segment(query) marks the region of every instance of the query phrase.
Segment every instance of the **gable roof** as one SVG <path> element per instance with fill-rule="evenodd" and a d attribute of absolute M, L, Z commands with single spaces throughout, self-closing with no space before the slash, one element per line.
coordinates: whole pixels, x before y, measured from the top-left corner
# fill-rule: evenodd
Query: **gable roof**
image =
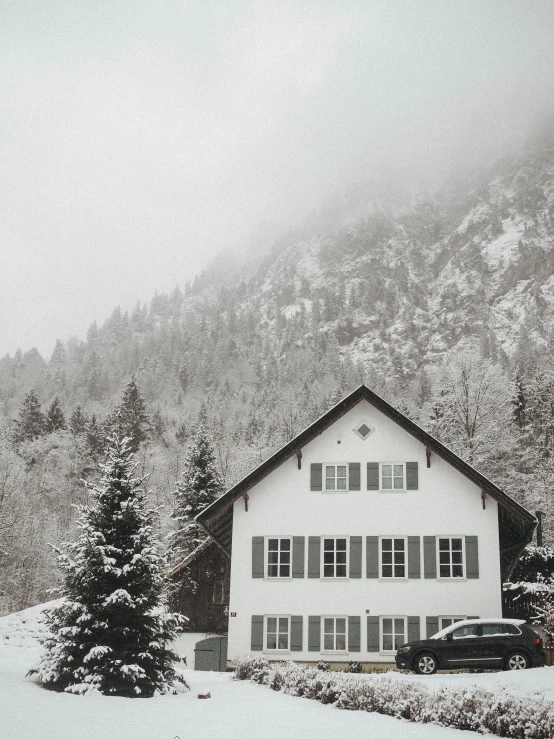
<path fill-rule="evenodd" d="M 208 547 L 214 543 L 213 539 L 211 537 L 207 537 L 195 549 L 188 553 L 182 561 L 173 567 L 171 571 L 167 575 L 168 578 L 172 578 L 204 552 Z"/>
<path fill-rule="evenodd" d="M 416 438 L 428 449 L 442 458 L 474 483 L 497 502 L 512 523 L 509 539 L 512 545 L 510 549 L 517 549 L 514 564 L 522 549 L 530 541 L 537 522 L 534 516 L 492 482 L 443 444 L 378 395 L 362 384 L 339 402 L 270 457 L 199 514 L 195 520 L 203 526 L 217 544 L 230 556 L 232 532 L 232 506 L 235 501 L 289 458 L 302 450 L 302 448 L 360 402 L 365 400 Z M 514 538 L 515 531 L 520 531 L 521 536 Z"/>

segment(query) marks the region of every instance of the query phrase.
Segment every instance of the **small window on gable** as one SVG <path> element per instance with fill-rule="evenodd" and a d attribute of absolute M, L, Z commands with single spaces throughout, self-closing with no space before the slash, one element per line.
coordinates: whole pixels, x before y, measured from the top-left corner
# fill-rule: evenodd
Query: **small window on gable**
<path fill-rule="evenodd" d="M 325 465 L 325 490 L 330 491 L 347 491 L 348 487 L 347 481 L 348 469 L 347 465 Z"/>
<path fill-rule="evenodd" d="M 355 433 L 359 435 L 363 440 L 367 439 L 373 430 L 367 423 L 363 422 L 354 429 Z"/>

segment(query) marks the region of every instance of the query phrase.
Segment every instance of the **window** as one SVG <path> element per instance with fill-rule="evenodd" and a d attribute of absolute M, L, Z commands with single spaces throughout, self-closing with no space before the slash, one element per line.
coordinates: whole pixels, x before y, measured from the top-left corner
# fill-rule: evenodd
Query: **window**
<path fill-rule="evenodd" d="M 223 580 L 214 582 L 213 601 L 212 599 L 213 604 L 228 604 L 229 600 L 229 580 Z"/>
<path fill-rule="evenodd" d="M 275 537 L 267 538 L 267 578 L 291 578 L 291 541 L 290 537 L 279 538 Z"/>
<path fill-rule="evenodd" d="M 367 423 L 363 422 L 357 426 L 354 430 L 363 440 L 367 439 L 373 430 Z"/>
<path fill-rule="evenodd" d="M 325 491 L 347 491 L 348 487 L 347 482 L 347 475 L 348 467 L 345 463 L 344 465 L 325 465 Z"/>
<path fill-rule="evenodd" d="M 323 578 L 347 578 L 347 537 L 344 538 L 323 538 Z"/>
<path fill-rule="evenodd" d="M 381 617 L 381 651 L 386 652 L 394 652 L 407 641 L 406 636 L 406 617 Z"/>
<path fill-rule="evenodd" d="M 439 631 L 452 625 L 457 622 L 465 620 L 468 617 L 464 616 L 443 616 L 439 618 Z"/>
<path fill-rule="evenodd" d="M 495 624 L 482 624 L 481 628 L 482 630 L 482 636 L 493 636 L 516 635 L 521 634 L 521 630 L 514 624 L 506 623 L 497 623 Z"/>
<path fill-rule="evenodd" d="M 381 578 L 406 578 L 406 545 L 405 538 L 381 538 Z"/>
<path fill-rule="evenodd" d="M 454 639 L 460 639 L 477 637 L 479 634 L 479 626 L 476 624 L 459 627 L 452 632 Z"/>
<path fill-rule="evenodd" d="M 290 635 L 290 616 L 265 616 L 265 648 L 269 651 L 289 651 Z"/>
<path fill-rule="evenodd" d="M 440 537 L 438 540 L 439 566 L 439 578 L 464 578 L 463 551 L 463 537 Z"/>
<path fill-rule="evenodd" d="M 381 490 L 405 490 L 405 466 L 403 463 L 399 464 L 381 464 Z"/>
<path fill-rule="evenodd" d="M 322 621 L 323 635 L 323 651 L 346 651 L 347 635 L 347 617 L 343 616 L 337 617 L 323 617 Z"/>

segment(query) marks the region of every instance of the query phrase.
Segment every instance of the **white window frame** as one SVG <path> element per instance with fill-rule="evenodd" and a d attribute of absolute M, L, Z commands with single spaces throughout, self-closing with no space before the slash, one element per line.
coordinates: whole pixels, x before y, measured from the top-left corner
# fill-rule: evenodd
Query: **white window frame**
<path fill-rule="evenodd" d="M 467 620 L 467 616 L 450 616 L 439 616 L 438 619 L 439 627 L 439 631 L 441 631 L 449 626 L 454 626 L 456 622 L 460 621 Z M 444 624 L 442 620 L 448 619 L 453 622 L 450 624 Z"/>
<path fill-rule="evenodd" d="M 327 463 L 323 463 L 322 467 L 323 467 L 322 471 L 323 483 L 322 488 L 324 493 L 345 493 L 349 492 L 349 463 L 341 462 L 331 462 Z M 345 467 L 346 471 L 346 478 L 345 476 L 346 486 L 344 489 L 336 489 L 337 479 L 336 471 L 338 467 Z M 335 467 L 335 473 L 334 478 L 335 484 L 335 489 L 327 488 L 327 467 Z"/>
<path fill-rule="evenodd" d="M 293 537 L 288 535 L 274 535 L 272 536 L 266 536 L 264 549 L 265 557 L 265 579 L 273 581 L 282 580 L 292 580 L 292 557 Z M 290 552 L 289 575 L 285 576 L 278 575 L 276 576 L 269 575 L 269 539 L 276 539 L 280 540 L 287 539 L 290 541 Z M 281 552 L 279 548 L 279 556 Z M 279 561 L 278 566 L 281 565 Z"/>
<path fill-rule="evenodd" d="M 348 616 L 343 614 L 327 614 L 322 616 L 321 617 L 321 653 L 324 654 L 342 654 L 340 655 L 348 654 Z M 345 638 L 345 650 L 335 649 L 325 649 L 325 619 L 330 619 L 330 618 L 334 619 L 334 629 L 333 633 L 334 639 L 334 644 L 336 644 L 336 619 L 344 619 L 345 623 L 345 630 L 344 634 Z"/>
<path fill-rule="evenodd" d="M 408 544 L 407 537 L 390 535 L 391 536 L 379 536 L 379 579 L 385 581 L 403 581 L 408 579 Z M 400 539 L 404 541 L 404 576 L 396 576 L 393 574 L 391 577 L 383 575 L 383 561 L 382 553 L 383 555 L 382 542 L 387 539 L 393 539 L 393 543 L 395 539 Z M 393 571 L 394 572 L 394 542 L 393 544 Z"/>
<path fill-rule="evenodd" d="M 385 619 L 390 619 L 395 620 L 402 619 L 404 624 L 404 643 L 408 640 L 407 633 L 407 616 L 401 615 L 384 615 L 380 616 L 379 627 L 379 642 L 380 654 L 385 655 L 392 655 L 397 653 L 397 649 L 388 650 L 384 649 L 384 633 L 383 624 Z M 393 637 L 397 634 L 393 631 Z M 394 622 L 393 624 L 393 629 L 394 631 Z"/>
<path fill-rule="evenodd" d="M 391 493 L 399 493 L 406 492 L 406 462 L 394 461 L 379 462 L 379 488 L 380 492 Z M 403 470 L 403 488 L 383 488 L 383 466 L 389 466 L 390 464 L 393 468 L 392 483 L 394 486 L 394 466 L 402 466 Z"/>
<path fill-rule="evenodd" d="M 443 581 L 461 582 L 466 580 L 466 558 L 465 535 L 436 535 L 436 555 L 437 579 Z M 449 576 L 441 576 L 440 571 L 441 564 L 440 561 L 440 539 L 446 539 L 450 540 L 450 555 L 452 555 L 452 545 L 451 543 L 453 539 L 460 539 L 462 543 L 461 555 L 462 576 L 454 576 L 451 574 Z M 453 565 L 452 560 L 449 565 L 451 573 Z"/>
<path fill-rule="evenodd" d="M 264 634 L 263 638 L 264 650 L 265 653 L 273 654 L 277 653 L 282 654 L 287 654 L 291 652 L 291 616 L 288 614 L 268 614 L 264 616 Z M 267 642 L 268 632 L 268 619 L 275 618 L 277 619 L 277 632 L 270 632 L 277 634 L 277 643 L 278 645 L 279 625 L 279 619 L 287 619 L 288 632 L 288 647 L 285 649 L 274 648 L 276 649 L 270 649 Z"/>
<path fill-rule="evenodd" d="M 326 581 L 344 581 L 349 579 L 349 566 L 350 544 L 350 537 L 342 535 L 329 535 L 320 537 L 320 569 L 321 575 L 320 579 Z M 324 560 L 325 552 L 325 539 L 331 539 L 335 541 L 334 554 L 335 552 L 335 561 L 333 565 L 335 573 L 337 568 L 336 555 L 336 541 L 343 538 L 346 542 L 346 551 L 345 576 L 325 576 L 325 564 Z"/>

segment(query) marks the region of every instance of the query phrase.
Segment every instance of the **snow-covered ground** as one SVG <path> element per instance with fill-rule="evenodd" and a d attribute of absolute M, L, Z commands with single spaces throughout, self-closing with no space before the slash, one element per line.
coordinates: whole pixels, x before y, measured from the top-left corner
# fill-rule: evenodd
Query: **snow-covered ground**
<path fill-rule="evenodd" d="M 130 699 L 90 695 L 85 697 L 46 691 L 24 676 L 39 656 L 41 648 L 36 639 L 41 632 L 40 615 L 45 606 L 39 606 L 0 619 L 0 736 L 4 739 L 174 739 L 252 739 L 262 736 L 266 739 L 325 739 L 339 736 L 343 739 L 373 736 L 383 739 L 475 739 L 475 734 L 431 725 L 412 724 L 385 716 L 360 712 L 341 711 L 331 706 L 274 692 L 263 686 L 233 680 L 231 674 L 185 672 L 191 688 L 190 693 L 146 699 Z M 499 690 L 554 701 L 554 667 L 518 673 L 439 675 L 428 678 L 396 674 L 397 680 L 423 680 L 433 690 L 447 685 L 480 685 L 486 690 Z M 210 691 L 210 700 L 198 700 L 198 694 Z"/>

